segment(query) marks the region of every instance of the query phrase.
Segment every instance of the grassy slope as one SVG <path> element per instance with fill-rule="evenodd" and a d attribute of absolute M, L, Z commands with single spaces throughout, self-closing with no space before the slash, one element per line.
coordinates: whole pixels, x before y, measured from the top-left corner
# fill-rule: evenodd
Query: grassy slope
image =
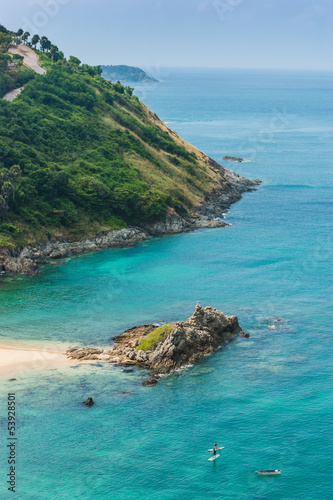
<path fill-rule="evenodd" d="M 49 70 L 45 76 L 35 75 L 34 79 L 28 82 L 20 96 L 11 103 L 0 101 L 0 170 L 7 171 L 14 165 L 19 165 L 23 171 L 15 187 L 15 195 L 8 198 L 8 209 L 0 211 L 0 246 L 24 245 L 29 242 L 44 240 L 51 236 L 64 236 L 75 238 L 91 235 L 103 230 L 165 219 L 167 211 L 171 208 L 184 216 L 189 209 L 199 205 L 212 190 L 220 185 L 221 174 L 209 165 L 209 159 L 195 148 L 184 141 L 134 96 L 127 95 L 122 87 L 108 82 L 101 77 L 79 72 L 63 63 L 53 64 L 43 55 L 40 62 Z"/>

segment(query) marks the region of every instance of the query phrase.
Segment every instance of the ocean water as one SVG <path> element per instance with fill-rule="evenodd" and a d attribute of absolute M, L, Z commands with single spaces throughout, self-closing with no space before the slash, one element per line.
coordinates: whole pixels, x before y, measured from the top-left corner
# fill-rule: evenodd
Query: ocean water
<path fill-rule="evenodd" d="M 147 373 L 136 369 L 130 375 L 109 364 L 88 364 L 62 370 L 35 370 L 1 382 L 0 497 L 6 499 L 14 495 L 7 491 L 6 394 L 15 391 L 17 404 L 18 470 L 16 497 L 25 500 L 97 499 L 202 500 L 212 497 L 225 500 L 332 499 L 333 460 L 332 417 L 332 255 L 330 202 L 332 198 L 332 78 L 329 73 L 170 69 L 161 72 L 161 83 L 137 86 L 136 94 L 178 134 L 229 168 L 245 176 L 263 180 L 256 192 L 248 193 L 225 214 L 229 227 L 153 239 L 134 248 L 109 250 L 66 260 L 63 265 L 45 267 L 37 277 L 4 278 L 0 286 L 0 343 L 18 341 L 32 344 L 109 345 L 111 337 L 136 324 L 186 319 L 192 313 L 197 300 L 239 317 L 240 326 L 251 335 L 249 340 L 237 338 L 197 365 L 162 380 L 156 387 L 146 388 L 140 384 Z M 263 468 L 281 468 L 281 477 L 259 477 L 248 473 Z M 220 458 L 211 464 L 208 451 L 216 440 L 223 449 Z M 242 156 L 252 161 L 245 163 L 222 162 L 223 155 Z M 97 402 L 89 409 L 80 403 L 90 395 Z"/>

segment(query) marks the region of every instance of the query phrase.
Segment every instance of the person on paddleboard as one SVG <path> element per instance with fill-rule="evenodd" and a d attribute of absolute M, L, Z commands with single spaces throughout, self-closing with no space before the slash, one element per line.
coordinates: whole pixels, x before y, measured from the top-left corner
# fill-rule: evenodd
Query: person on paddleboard
<path fill-rule="evenodd" d="M 218 449 L 218 448 L 216 441 L 214 447 L 213 452 L 213 456 L 215 456 Z"/>

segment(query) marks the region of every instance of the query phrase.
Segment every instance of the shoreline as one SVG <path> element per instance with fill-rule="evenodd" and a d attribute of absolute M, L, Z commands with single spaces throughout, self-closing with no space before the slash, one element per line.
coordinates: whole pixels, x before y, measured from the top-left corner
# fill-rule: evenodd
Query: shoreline
<path fill-rule="evenodd" d="M 16 248 L 12 251 L 2 249 L 2 256 L 0 253 L 0 268 L 5 274 L 22 274 L 33 275 L 39 272 L 39 266 L 47 264 L 53 261 L 86 253 L 94 252 L 110 248 L 124 248 L 134 246 L 139 243 L 154 237 L 171 235 L 189 232 L 202 228 L 215 228 L 229 226 L 222 219 L 223 213 L 234 203 L 240 200 L 245 192 L 254 191 L 261 181 L 247 179 L 221 166 L 209 158 L 212 167 L 219 167 L 227 179 L 227 185 L 213 191 L 205 202 L 186 218 L 181 217 L 175 212 L 169 213 L 165 222 L 157 222 L 145 225 L 112 230 L 103 232 L 91 237 L 73 241 L 63 237 L 54 238 L 44 243 L 28 245 L 22 249 Z"/>
<path fill-rule="evenodd" d="M 73 360 L 69 360 L 66 355 L 64 346 L 50 343 L 49 348 L 42 345 L 34 346 L 28 344 L 16 343 L 12 342 L 4 343 L 0 343 L 0 379 L 9 379 L 18 376 L 24 372 L 54 368 L 67 367 L 71 365 L 76 364 Z"/>

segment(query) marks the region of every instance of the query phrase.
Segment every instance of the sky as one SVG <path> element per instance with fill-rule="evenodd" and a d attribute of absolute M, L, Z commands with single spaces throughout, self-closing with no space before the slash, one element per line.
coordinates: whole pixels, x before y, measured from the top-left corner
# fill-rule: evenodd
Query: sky
<path fill-rule="evenodd" d="M 86 64 L 124 64 L 150 68 L 152 73 L 162 67 L 263 68 L 310 69 L 314 70 L 333 69 L 333 0 L 14 0 L 0 0 L 0 23 L 13 31 L 22 28 L 33 34 L 45 35 L 64 52 L 66 57 L 73 54 Z"/>

